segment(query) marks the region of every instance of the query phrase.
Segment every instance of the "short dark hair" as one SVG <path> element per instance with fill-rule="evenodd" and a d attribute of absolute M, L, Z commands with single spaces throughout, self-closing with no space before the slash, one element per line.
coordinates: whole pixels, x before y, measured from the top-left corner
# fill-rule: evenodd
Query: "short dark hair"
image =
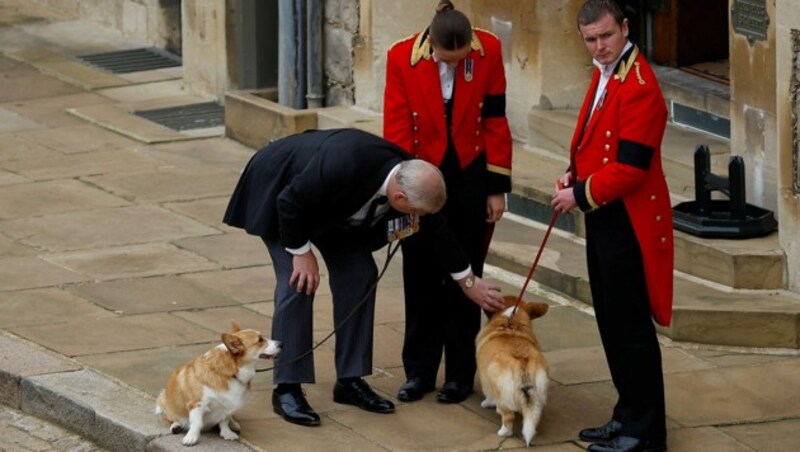
<path fill-rule="evenodd" d="M 455 9 L 453 3 L 449 0 L 441 0 L 438 5 L 436 11 L 429 28 L 429 37 L 434 45 L 445 50 L 455 50 L 463 48 L 471 42 L 472 36 L 472 27 L 468 18 L 461 12 Z"/>
<path fill-rule="evenodd" d="M 614 0 L 587 0 L 579 10 L 577 21 L 579 27 L 588 25 L 594 23 L 603 18 L 606 14 L 610 14 L 619 25 L 622 25 L 625 17 L 618 3 Z"/>

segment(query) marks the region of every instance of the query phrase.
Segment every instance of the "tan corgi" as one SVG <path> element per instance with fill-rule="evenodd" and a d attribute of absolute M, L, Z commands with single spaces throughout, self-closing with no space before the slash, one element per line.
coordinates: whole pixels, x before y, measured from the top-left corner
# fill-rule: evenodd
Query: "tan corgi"
<path fill-rule="evenodd" d="M 236 323 L 232 323 L 233 333 L 222 333 L 222 343 L 202 355 L 176 368 L 170 376 L 166 386 L 157 399 L 156 414 L 171 423 L 170 430 L 175 434 L 182 430 L 187 431 L 181 442 L 189 447 L 197 442 L 202 431 L 218 425 L 222 437 L 227 440 L 238 440 L 239 425 L 232 416 L 244 403 L 250 388 L 250 383 L 255 374 L 255 363 L 257 359 L 272 359 L 280 353 L 281 345 L 278 341 L 266 339 L 257 331 L 250 329 L 242 330 Z"/>
<path fill-rule="evenodd" d="M 513 296 L 504 297 L 506 309 L 494 313 L 476 337 L 476 348 L 478 375 L 485 399 L 480 405 L 485 408 L 495 407 L 501 418 L 501 427 L 496 434 L 505 437 L 513 435 L 513 424 L 516 412 L 522 414 L 522 433 L 527 447 L 531 444 L 544 406 L 546 402 L 548 383 L 548 367 L 530 323 L 533 319 L 543 316 L 548 310 L 548 304 L 522 301 L 511 319 L 511 315 L 517 298 Z"/>

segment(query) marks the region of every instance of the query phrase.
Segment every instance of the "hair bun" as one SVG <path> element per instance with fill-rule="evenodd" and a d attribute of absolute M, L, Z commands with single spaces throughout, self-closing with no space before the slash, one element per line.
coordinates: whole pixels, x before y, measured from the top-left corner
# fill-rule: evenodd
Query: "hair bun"
<path fill-rule="evenodd" d="M 455 8 L 453 4 L 450 0 L 441 0 L 437 6 L 436 11 L 437 14 L 446 11 L 451 10 L 455 10 Z"/>

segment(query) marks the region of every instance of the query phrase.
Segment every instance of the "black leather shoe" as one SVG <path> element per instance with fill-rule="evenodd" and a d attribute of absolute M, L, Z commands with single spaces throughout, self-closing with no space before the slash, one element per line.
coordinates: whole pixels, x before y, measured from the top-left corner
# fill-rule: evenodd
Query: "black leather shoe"
<path fill-rule="evenodd" d="M 446 382 L 437 395 L 437 401 L 444 403 L 459 403 L 465 400 L 473 391 L 472 386 L 456 382 Z"/>
<path fill-rule="evenodd" d="M 334 402 L 353 405 L 367 411 L 379 413 L 392 413 L 395 409 L 394 404 L 390 401 L 382 398 L 375 393 L 364 380 L 360 378 L 344 382 L 340 380 L 335 383 L 333 390 L 333 398 Z"/>
<path fill-rule="evenodd" d="M 622 430 L 622 423 L 612 420 L 602 426 L 584 429 L 579 432 L 579 439 L 588 442 L 607 442 L 619 436 Z"/>
<path fill-rule="evenodd" d="M 430 383 L 426 384 L 421 377 L 412 377 L 406 381 L 404 385 L 399 389 L 397 397 L 399 401 L 410 402 L 419 400 L 423 397 L 425 393 L 432 392 L 434 389 L 434 384 Z"/>
<path fill-rule="evenodd" d="M 619 436 L 607 442 L 595 443 L 590 445 L 587 450 L 593 452 L 662 452 L 667 450 L 665 440 L 647 440 L 624 436 Z"/>
<path fill-rule="evenodd" d="M 274 411 L 283 417 L 283 419 L 291 423 L 306 426 L 316 426 L 320 425 L 320 417 L 309 405 L 301 389 L 292 389 L 282 394 L 273 390 L 272 397 L 272 403 Z"/>

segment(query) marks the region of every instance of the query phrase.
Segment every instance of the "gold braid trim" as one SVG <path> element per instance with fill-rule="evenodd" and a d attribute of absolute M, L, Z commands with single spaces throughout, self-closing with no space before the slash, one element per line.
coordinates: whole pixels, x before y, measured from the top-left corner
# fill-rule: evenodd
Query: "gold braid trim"
<path fill-rule="evenodd" d="M 593 198 L 591 191 L 591 184 L 592 176 L 590 176 L 587 180 L 585 186 L 585 190 L 586 198 L 590 205 L 592 209 L 592 210 L 596 209 L 600 207 L 595 201 Z"/>
<path fill-rule="evenodd" d="M 487 170 L 491 172 L 507 176 L 511 176 L 511 169 L 509 168 L 505 168 L 500 166 L 489 164 L 487 164 Z"/>
<path fill-rule="evenodd" d="M 633 50 L 629 56 L 626 61 L 621 61 L 618 69 L 616 74 L 614 78 L 620 80 L 620 83 L 624 83 L 629 73 L 631 68 L 634 64 L 635 60 L 639 54 L 638 46 L 634 46 Z M 637 72 L 638 74 L 638 67 Z"/>
<path fill-rule="evenodd" d="M 428 32 L 426 31 L 418 34 L 413 45 L 410 62 L 413 68 L 421 59 L 427 60 L 431 58 L 431 52 L 430 41 L 428 38 Z"/>

